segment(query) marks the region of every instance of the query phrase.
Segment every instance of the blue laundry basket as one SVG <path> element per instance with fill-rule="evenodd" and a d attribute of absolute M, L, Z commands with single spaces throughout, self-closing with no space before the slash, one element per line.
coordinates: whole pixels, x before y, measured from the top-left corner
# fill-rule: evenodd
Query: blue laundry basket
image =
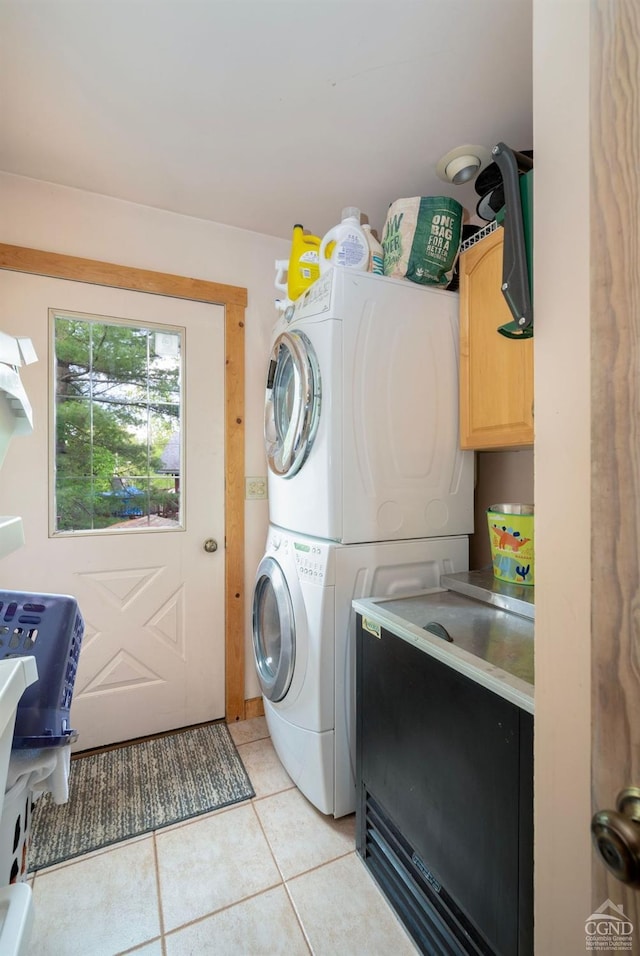
<path fill-rule="evenodd" d="M 39 679 L 26 690 L 18 703 L 12 748 L 39 748 L 69 744 L 77 738 L 77 732 L 70 727 L 70 711 L 81 644 L 84 633 L 84 622 L 75 598 L 66 595 L 26 592 L 0 591 L 0 659 L 33 656 L 36 660 Z"/>

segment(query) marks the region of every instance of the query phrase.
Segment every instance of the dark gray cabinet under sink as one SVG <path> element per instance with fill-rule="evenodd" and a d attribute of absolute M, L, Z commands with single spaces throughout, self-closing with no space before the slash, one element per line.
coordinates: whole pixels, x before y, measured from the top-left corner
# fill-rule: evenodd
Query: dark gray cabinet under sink
<path fill-rule="evenodd" d="M 443 589 L 403 599 L 356 601 L 357 800 L 357 851 L 422 952 L 434 956 L 481 954 L 488 956 L 530 956 L 533 952 L 533 589 L 493 583 L 492 575 L 475 572 L 442 578 Z"/>

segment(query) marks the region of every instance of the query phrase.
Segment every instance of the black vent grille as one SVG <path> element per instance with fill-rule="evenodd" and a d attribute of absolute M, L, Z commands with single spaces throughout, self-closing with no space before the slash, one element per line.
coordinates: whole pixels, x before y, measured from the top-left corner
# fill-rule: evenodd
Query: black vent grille
<path fill-rule="evenodd" d="M 365 825 L 363 846 L 358 849 L 367 867 L 421 951 L 428 956 L 496 956 L 495 952 L 480 935 L 437 879 L 415 852 L 371 794 L 365 791 Z"/>

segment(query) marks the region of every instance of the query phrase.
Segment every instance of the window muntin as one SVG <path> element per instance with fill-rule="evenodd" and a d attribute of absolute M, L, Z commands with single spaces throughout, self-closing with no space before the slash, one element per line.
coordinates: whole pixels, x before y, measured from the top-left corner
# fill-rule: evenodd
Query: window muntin
<path fill-rule="evenodd" d="M 184 331 L 178 328 L 156 327 L 108 317 L 50 310 L 53 350 L 53 473 L 51 533 L 68 534 L 87 532 L 167 530 L 184 528 L 182 424 Z"/>

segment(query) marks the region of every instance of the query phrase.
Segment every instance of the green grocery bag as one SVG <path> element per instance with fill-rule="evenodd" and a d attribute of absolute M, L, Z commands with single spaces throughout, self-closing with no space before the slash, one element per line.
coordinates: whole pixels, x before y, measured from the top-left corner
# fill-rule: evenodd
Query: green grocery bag
<path fill-rule="evenodd" d="M 390 205 L 383 230 L 382 243 L 384 254 L 384 274 L 388 276 L 403 277 L 417 283 L 447 286 L 451 281 L 461 242 L 463 218 L 463 207 L 454 199 L 442 196 L 405 198 L 397 200 Z"/>

